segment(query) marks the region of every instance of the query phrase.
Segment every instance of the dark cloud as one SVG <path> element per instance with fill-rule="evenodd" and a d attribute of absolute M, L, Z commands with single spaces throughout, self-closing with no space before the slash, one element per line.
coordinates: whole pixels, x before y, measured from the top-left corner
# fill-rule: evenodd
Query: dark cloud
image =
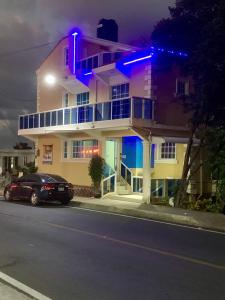
<path fill-rule="evenodd" d="M 168 15 L 168 6 L 174 4 L 174 1 L 168 0 L 123 0 L 106 1 L 102 0 L 18 0 L 1 0 L 0 5 L 0 142 L 0 148 L 14 145 L 17 140 L 17 119 L 19 114 L 36 111 L 36 76 L 35 72 L 43 59 L 54 45 L 54 41 L 66 35 L 72 27 L 79 27 L 85 35 L 95 36 L 97 23 L 102 18 L 114 18 L 117 22 L 119 26 L 119 38 L 121 42 L 128 42 L 149 37 L 154 25 L 159 19 Z M 7 55 L 16 50 L 27 48 L 42 44 L 53 40 L 51 46 L 36 49 L 36 50 L 20 52 L 14 55 Z"/>

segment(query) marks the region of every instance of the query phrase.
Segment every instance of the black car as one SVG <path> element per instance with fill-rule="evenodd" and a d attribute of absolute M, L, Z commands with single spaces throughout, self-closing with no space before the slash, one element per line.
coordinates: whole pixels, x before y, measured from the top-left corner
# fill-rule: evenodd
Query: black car
<path fill-rule="evenodd" d="M 29 199 L 32 205 L 36 206 L 42 201 L 60 201 L 63 205 L 68 204 L 73 197 L 74 194 L 73 185 L 69 183 L 63 178 L 57 175 L 40 173 L 33 174 L 29 174 L 12 181 L 12 183 L 8 184 L 5 188 L 4 192 L 4 196 L 5 200 L 9 201 L 14 200 L 22 200 Z"/>

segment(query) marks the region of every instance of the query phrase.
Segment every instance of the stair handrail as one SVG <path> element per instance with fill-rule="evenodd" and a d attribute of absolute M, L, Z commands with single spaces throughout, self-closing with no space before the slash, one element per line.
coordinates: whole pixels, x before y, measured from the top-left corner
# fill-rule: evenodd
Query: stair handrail
<path fill-rule="evenodd" d="M 131 175 L 131 180 L 130 184 L 127 180 L 127 178 L 124 178 L 121 173 L 121 168 L 120 170 L 120 174 L 123 179 L 131 186 L 132 192 L 133 190 L 133 176 L 134 176 L 132 171 L 126 164 L 121 161 L 121 166 L 122 164 L 125 168 L 126 172 L 127 175 L 127 171 L 129 171 Z"/>
<path fill-rule="evenodd" d="M 106 194 L 110 192 L 107 192 L 105 195 L 104 192 L 104 182 L 110 180 L 113 176 L 114 178 L 114 191 L 112 192 L 116 192 L 116 181 L 117 173 L 115 170 L 114 173 L 110 175 L 109 176 L 104 178 L 103 180 L 102 178 L 101 185 L 101 193 L 102 197 L 106 195 Z"/>

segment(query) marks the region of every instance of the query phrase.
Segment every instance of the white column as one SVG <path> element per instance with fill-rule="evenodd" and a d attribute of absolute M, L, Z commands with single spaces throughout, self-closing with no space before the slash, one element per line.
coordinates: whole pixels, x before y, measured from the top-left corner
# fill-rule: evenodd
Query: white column
<path fill-rule="evenodd" d="M 151 168 L 150 164 L 151 158 L 150 159 L 151 154 L 150 149 L 151 151 L 151 142 L 147 140 L 143 140 L 143 199 L 144 203 L 150 204 L 151 188 Z"/>
<path fill-rule="evenodd" d="M 101 138 L 103 139 L 100 139 L 101 146 L 101 150 L 100 153 L 101 157 L 105 159 L 106 144 L 106 138 Z"/>
<path fill-rule="evenodd" d="M 3 169 L 3 157 L 0 156 L 0 177 L 2 175 Z"/>

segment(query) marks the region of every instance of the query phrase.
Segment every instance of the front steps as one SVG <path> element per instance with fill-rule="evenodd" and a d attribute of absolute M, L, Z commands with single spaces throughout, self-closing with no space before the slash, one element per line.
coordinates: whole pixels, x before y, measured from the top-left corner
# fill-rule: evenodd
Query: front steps
<path fill-rule="evenodd" d="M 104 199 L 115 200 L 127 202 L 129 202 L 141 204 L 143 203 L 143 196 L 139 194 L 127 194 L 121 195 L 113 193 L 110 193 L 106 195 L 105 194 Z"/>

